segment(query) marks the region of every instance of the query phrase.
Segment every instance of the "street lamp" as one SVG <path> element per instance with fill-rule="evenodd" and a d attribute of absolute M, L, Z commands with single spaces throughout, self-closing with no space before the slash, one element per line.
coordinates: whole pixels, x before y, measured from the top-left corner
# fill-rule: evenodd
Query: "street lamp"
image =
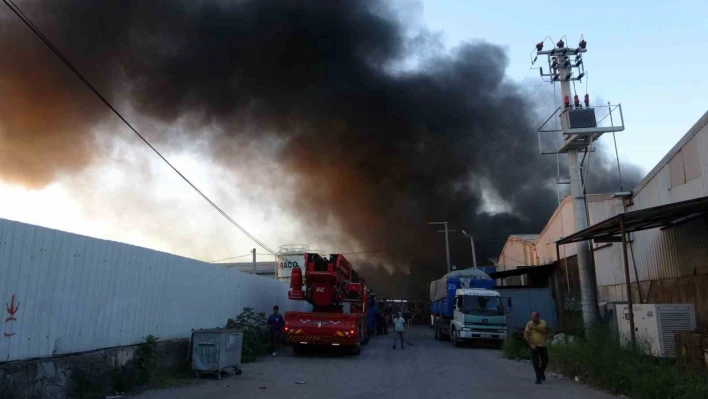
<path fill-rule="evenodd" d="M 430 222 L 427 224 L 436 225 L 444 225 L 444 230 L 442 231 L 437 231 L 440 232 L 444 232 L 445 234 L 446 253 L 447 267 L 447 272 L 450 273 L 451 271 L 450 255 L 449 248 L 449 243 L 448 232 L 452 231 L 456 231 L 454 230 L 448 230 L 448 222 Z"/>
<path fill-rule="evenodd" d="M 477 261 L 475 247 L 473 236 L 469 235 L 465 230 L 462 230 L 463 235 L 469 237 L 470 239 L 471 247 L 473 262 L 473 268 L 477 270 Z"/>

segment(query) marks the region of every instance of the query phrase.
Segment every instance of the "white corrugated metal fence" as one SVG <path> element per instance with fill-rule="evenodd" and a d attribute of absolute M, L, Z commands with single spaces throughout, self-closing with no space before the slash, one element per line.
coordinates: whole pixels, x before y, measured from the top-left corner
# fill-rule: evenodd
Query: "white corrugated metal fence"
<path fill-rule="evenodd" d="M 273 305 L 279 305 L 282 310 L 309 310 L 309 303 L 287 300 L 288 286 L 281 282 L 174 255 L 129 245 L 82 236 L 17 222 L 0 219 L 0 303 L 4 305 L 0 341 L 0 361 L 5 361 L 48 356 L 140 343 L 143 337 L 151 334 L 162 339 L 187 338 L 192 329 L 224 326 L 228 318 L 237 315 L 245 307 L 253 307 L 256 311 L 269 313 Z"/>

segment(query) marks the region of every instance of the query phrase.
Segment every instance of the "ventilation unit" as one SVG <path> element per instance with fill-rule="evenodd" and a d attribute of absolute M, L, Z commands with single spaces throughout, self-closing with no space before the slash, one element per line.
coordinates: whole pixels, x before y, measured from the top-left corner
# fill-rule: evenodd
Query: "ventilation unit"
<path fill-rule="evenodd" d="M 648 353 L 658 357 L 676 357 L 675 333 L 691 331 L 696 329 L 694 304 L 641 304 L 633 306 L 635 331 L 638 347 Z M 629 311 L 628 305 L 618 305 L 616 314 L 619 336 L 622 343 L 626 345 L 630 345 L 630 334 Z"/>

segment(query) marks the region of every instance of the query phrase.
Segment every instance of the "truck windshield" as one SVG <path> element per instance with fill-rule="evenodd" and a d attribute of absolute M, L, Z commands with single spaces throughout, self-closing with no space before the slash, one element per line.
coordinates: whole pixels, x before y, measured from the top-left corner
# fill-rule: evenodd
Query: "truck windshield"
<path fill-rule="evenodd" d="M 466 314 L 473 315 L 486 316 L 503 315 L 504 313 L 500 297 L 482 296 L 463 296 L 461 311 Z"/>

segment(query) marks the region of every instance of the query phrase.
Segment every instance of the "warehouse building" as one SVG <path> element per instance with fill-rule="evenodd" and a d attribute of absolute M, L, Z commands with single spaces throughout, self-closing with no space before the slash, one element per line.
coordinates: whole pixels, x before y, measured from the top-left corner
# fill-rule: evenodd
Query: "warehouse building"
<path fill-rule="evenodd" d="M 260 261 L 255 263 L 255 275 L 271 278 L 275 278 L 276 266 L 276 261 Z M 254 262 L 239 262 L 235 263 L 220 263 L 217 265 L 228 268 L 232 268 L 246 273 L 254 274 Z"/>
<path fill-rule="evenodd" d="M 622 243 L 598 239 L 598 234 L 611 232 L 617 237 L 611 226 L 616 226 L 620 215 L 631 215 L 634 224 L 628 238 L 628 258 L 632 296 L 635 303 L 694 303 L 699 327 L 708 327 L 708 221 L 706 217 L 708 205 L 708 111 L 632 191 L 630 195 L 599 194 L 587 196 L 589 228 L 584 230 L 584 238 L 595 238 L 589 242 L 592 248 L 596 274 L 598 302 L 621 302 L 627 300 L 627 294 Z M 496 267 L 501 270 L 540 265 L 554 264 L 557 293 L 568 298 L 556 298 L 560 301 L 579 297 L 579 285 L 575 255 L 576 244 L 559 246 L 560 262 L 556 253 L 556 241 L 575 235 L 575 224 L 571 197 L 566 197 L 561 202 L 542 231 L 531 244 L 518 240 L 517 236 L 510 236 L 501 254 L 519 254 L 532 246 L 535 255 L 516 262 L 505 261 L 501 255 Z M 532 259 L 531 263 L 524 265 L 526 259 Z"/>

